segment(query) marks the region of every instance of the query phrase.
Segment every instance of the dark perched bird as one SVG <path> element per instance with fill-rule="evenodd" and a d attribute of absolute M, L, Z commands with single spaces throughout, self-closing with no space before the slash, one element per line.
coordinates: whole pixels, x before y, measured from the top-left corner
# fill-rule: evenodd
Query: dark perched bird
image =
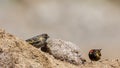
<path fill-rule="evenodd" d="M 37 48 L 39 48 L 45 46 L 47 44 L 46 41 L 49 37 L 47 34 L 40 34 L 42 35 L 38 35 L 26 40 L 26 42 L 27 42 Z"/>
<path fill-rule="evenodd" d="M 88 54 L 91 61 L 92 62 L 93 61 L 97 61 L 101 59 L 101 49 L 92 49 L 88 52 L 90 53 Z"/>

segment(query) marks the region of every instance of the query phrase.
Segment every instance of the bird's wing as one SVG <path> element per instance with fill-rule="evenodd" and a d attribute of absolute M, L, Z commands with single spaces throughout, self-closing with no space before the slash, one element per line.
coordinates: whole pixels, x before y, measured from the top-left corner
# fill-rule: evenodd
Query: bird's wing
<path fill-rule="evenodd" d="M 41 41 L 38 40 L 38 38 L 29 38 L 31 39 L 27 39 L 26 41 L 31 44 L 33 44 Z"/>

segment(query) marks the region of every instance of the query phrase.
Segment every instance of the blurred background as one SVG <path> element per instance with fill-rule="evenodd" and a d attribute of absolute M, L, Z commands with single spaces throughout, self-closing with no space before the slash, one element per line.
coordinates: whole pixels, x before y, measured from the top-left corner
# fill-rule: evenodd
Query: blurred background
<path fill-rule="evenodd" d="M 11 33 L 19 37 L 24 40 L 32 37 L 39 34 L 43 33 L 47 33 L 49 34 L 51 38 L 56 38 L 65 40 L 70 41 L 76 44 L 80 47 L 81 51 L 86 58 L 87 58 L 88 52 L 90 49 L 97 48 L 102 48 L 103 59 L 104 58 L 119 58 L 120 56 L 119 51 L 120 53 L 120 1 L 118 0 L 0 0 L 0 28 L 3 28 L 10 33 Z"/>

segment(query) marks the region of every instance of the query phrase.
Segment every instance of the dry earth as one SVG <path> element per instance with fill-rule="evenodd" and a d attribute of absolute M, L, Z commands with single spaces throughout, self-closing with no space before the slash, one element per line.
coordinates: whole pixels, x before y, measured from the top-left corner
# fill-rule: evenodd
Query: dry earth
<path fill-rule="evenodd" d="M 58 60 L 53 57 L 54 56 L 47 54 L 49 53 L 45 53 L 34 47 L 23 40 L 22 40 L 17 37 L 16 37 L 13 35 L 6 32 L 4 31 L 6 30 L 0 29 L 0 68 L 120 68 L 120 63 L 119 59 L 115 60 L 110 60 L 104 59 L 103 61 L 103 59 L 99 62 L 95 62 L 92 64 L 88 62 L 87 62 L 83 65 L 84 64 L 80 65 L 74 65 L 67 62 Z"/>

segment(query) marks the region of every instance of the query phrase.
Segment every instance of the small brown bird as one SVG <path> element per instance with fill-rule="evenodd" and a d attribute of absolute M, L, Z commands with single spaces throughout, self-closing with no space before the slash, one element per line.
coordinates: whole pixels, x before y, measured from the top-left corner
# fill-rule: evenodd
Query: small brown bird
<path fill-rule="evenodd" d="M 88 52 L 90 53 L 88 54 L 91 61 L 92 62 L 93 61 L 97 61 L 101 59 L 101 49 L 92 49 Z"/>
<path fill-rule="evenodd" d="M 38 35 L 29 39 L 26 40 L 26 42 L 27 42 L 37 48 L 38 48 L 42 47 L 46 45 L 46 40 L 50 37 L 46 34 L 40 34 L 42 35 Z"/>

